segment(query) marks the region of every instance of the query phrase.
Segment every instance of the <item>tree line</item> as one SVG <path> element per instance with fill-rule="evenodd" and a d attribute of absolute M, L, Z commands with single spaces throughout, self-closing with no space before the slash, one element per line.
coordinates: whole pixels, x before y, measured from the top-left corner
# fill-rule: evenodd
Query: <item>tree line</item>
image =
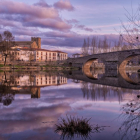
<path fill-rule="evenodd" d="M 89 37 L 86 39 L 84 39 L 83 45 L 81 49 L 81 52 L 83 56 L 102 53 L 112 52 L 125 50 L 134 49 L 134 47 L 133 46 L 128 44 L 128 43 L 124 41 L 124 37 L 121 35 L 120 35 L 118 40 L 114 41 L 110 41 L 105 35 L 104 39 L 99 38 L 101 37 L 95 36 L 91 39 Z"/>

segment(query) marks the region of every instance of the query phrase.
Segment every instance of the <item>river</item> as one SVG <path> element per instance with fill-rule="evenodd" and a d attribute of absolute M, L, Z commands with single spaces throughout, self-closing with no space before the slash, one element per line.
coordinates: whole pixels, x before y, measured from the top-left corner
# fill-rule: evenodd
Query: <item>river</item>
<path fill-rule="evenodd" d="M 112 74 L 108 75 L 101 71 L 91 71 L 90 75 L 85 74 L 80 71 L 54 72 L 22 72 L 14 71 L 12 72 L 1 72 L 0 75 L 0 140 L 57 140 L 62 139 L 69 140 L 67 139 L 78 140 L 84 139 L 99 140 L 140 140 L 140 101 L 139 97 L 140 93 L 140 73 L 128 72 L 124 75 L 129 77 L 125 78 L 120 75 Z M 99 126 L 98 130 L 90 133 L 84 137 L 75 134 L 72 136 L 67 135 L 63 136 L 61 132 L 57 133 L 55 130 L 57 124 L 61 123 L 61 118 L 67 119 L 67 117 L 79 118 L 83 118 L 90 119 L 89 122 L 93 127 Z"/>

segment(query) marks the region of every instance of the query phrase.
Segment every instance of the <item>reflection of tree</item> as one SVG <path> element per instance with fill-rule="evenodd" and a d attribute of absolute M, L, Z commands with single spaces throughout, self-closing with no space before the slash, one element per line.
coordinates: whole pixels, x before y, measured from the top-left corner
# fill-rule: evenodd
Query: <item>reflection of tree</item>
<path fill-rule="evenodd" d="M 87 95 L 87 99 L 89 99 L 89 90 L 88 83 L 84 82 L 82 82 L 81 89 L 83 93 L 83 94 L 84 99 Z"/>
<path fill-rule="evenodd" d="M 122 112 L 121 116 L 123 120 L 123 122 L 120 128 L 119 127 L 119 132 L 121 136 L 121 139 L 124 140 L 122 139 L 135 140 L 139 140 L 140 138 L 140 95 L 137 96 L 137 97 L 128 103 L 127 103 L 123 106 L 122 107 Z"/>
<path fill-rule="evenodd" d="M 8 94 L 3 95 L 2 99 L 3 98 L 2 100 L 3 104 L 3 105 L 7 106 L 11 104 L 14 99 L 14 95 L 10 93 Z"/>
<path fill-rule="evenodd" d="M 0 102 L 4 104 L 2 105 L 6 105 L 7 106 L 11 104 L 14 99 L 14 95 L 15 95 L 14 91 L 12 91 L 10 86 L 2 85 L 0 87 Z"/>
<path fill-rule="evenodd" d="M 89 99 L 91 98 L 93 100 L 97 100 L 101 98 L 103 98 L 104 100 L 108 99 L 106 98 L 113 95 L 118 97 L 119 102 L 122 101 L 122 93 L 123 93 L 121 88 L 112 87 L 104 85 L 93 84 L 91 83 L 82 82 L 81 85 L 81 89 L 83 93 L 83 97 Z"/>

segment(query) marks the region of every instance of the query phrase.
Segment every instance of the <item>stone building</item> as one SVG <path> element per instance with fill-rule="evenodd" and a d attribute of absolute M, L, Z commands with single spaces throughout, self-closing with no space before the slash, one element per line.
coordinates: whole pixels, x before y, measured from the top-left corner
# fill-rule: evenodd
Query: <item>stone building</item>
<path fill-rule="evenodd" d="M 36 61 L 40 62 L 40 61 L 44 62 L 49 61 L 53 61 L 64 60 L 68 58 L 68 54 L 64 52 L 60 51 L 49 50 L 43 49 L 41 47 L 41 38 L 37 37 L 31 37 L 31 41 L 15 41 L 15 43 L 13 47 L 11 47 L 9 58 L 7 58 L 7 62 L 22 61 Z M 0 62 L 4 63 L 4 55 L 3 57 L 1 53 L 0 55 Z"/>
<path fill-rule="evenodd" d="M 23 47 L 34 48 L 39 48 L 40 50 L 41 46 L 41 38 L 37 37 L 31 37 L 31 41 L 15 41 L 15 46 Z"/>

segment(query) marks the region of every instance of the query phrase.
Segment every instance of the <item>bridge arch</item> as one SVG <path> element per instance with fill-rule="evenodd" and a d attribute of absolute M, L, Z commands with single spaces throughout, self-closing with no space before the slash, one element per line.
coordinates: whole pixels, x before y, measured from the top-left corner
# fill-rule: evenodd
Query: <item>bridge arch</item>
<path fill-rule="evenodd" d="M 124 69 L 125 69 L 125 68 L 129 61 L 133 59 L 135 57 L 139 55 L 140 55 L 140 54 L 133 54 L 135 55 L 131 55 L 127 57 L 122 61 L 121 62 L 119 66 L 119 70 Z"/>
<path fill-rule="evenodd" d="M 136 83 L 127 76 L 129 75 L 127 75 L 125 70 L 126 66 L 130 60 L 131 60 L 135 57 L 139 55 L 140 55 L 140 54 L 133 54 L 129 56 L 124 59 L 119 66 L 119 72 L 123 79 L 129 83 L 131 84 L 135 84 L 133 85 L 138 84 Z"/>
<path fill-rule="evenodd" d="M 90 69 L 91 66 L 93 62 L 96 62 L 94 61 L 98 60 L 98 58 L 92 58 L 88 60 L 83 64 L 83 69 Z"/>
<path fill-rule="evenodd" d="M 91 74 L 90 68 L 93 62 L 94 62 L 99 59 L 96 58 L 94 58 L 87 60 L 83 65 L 83 71 L 85 75 L 89 78 L 90 78 L 97 79 L 92 77 L 94 76 Z"/>

